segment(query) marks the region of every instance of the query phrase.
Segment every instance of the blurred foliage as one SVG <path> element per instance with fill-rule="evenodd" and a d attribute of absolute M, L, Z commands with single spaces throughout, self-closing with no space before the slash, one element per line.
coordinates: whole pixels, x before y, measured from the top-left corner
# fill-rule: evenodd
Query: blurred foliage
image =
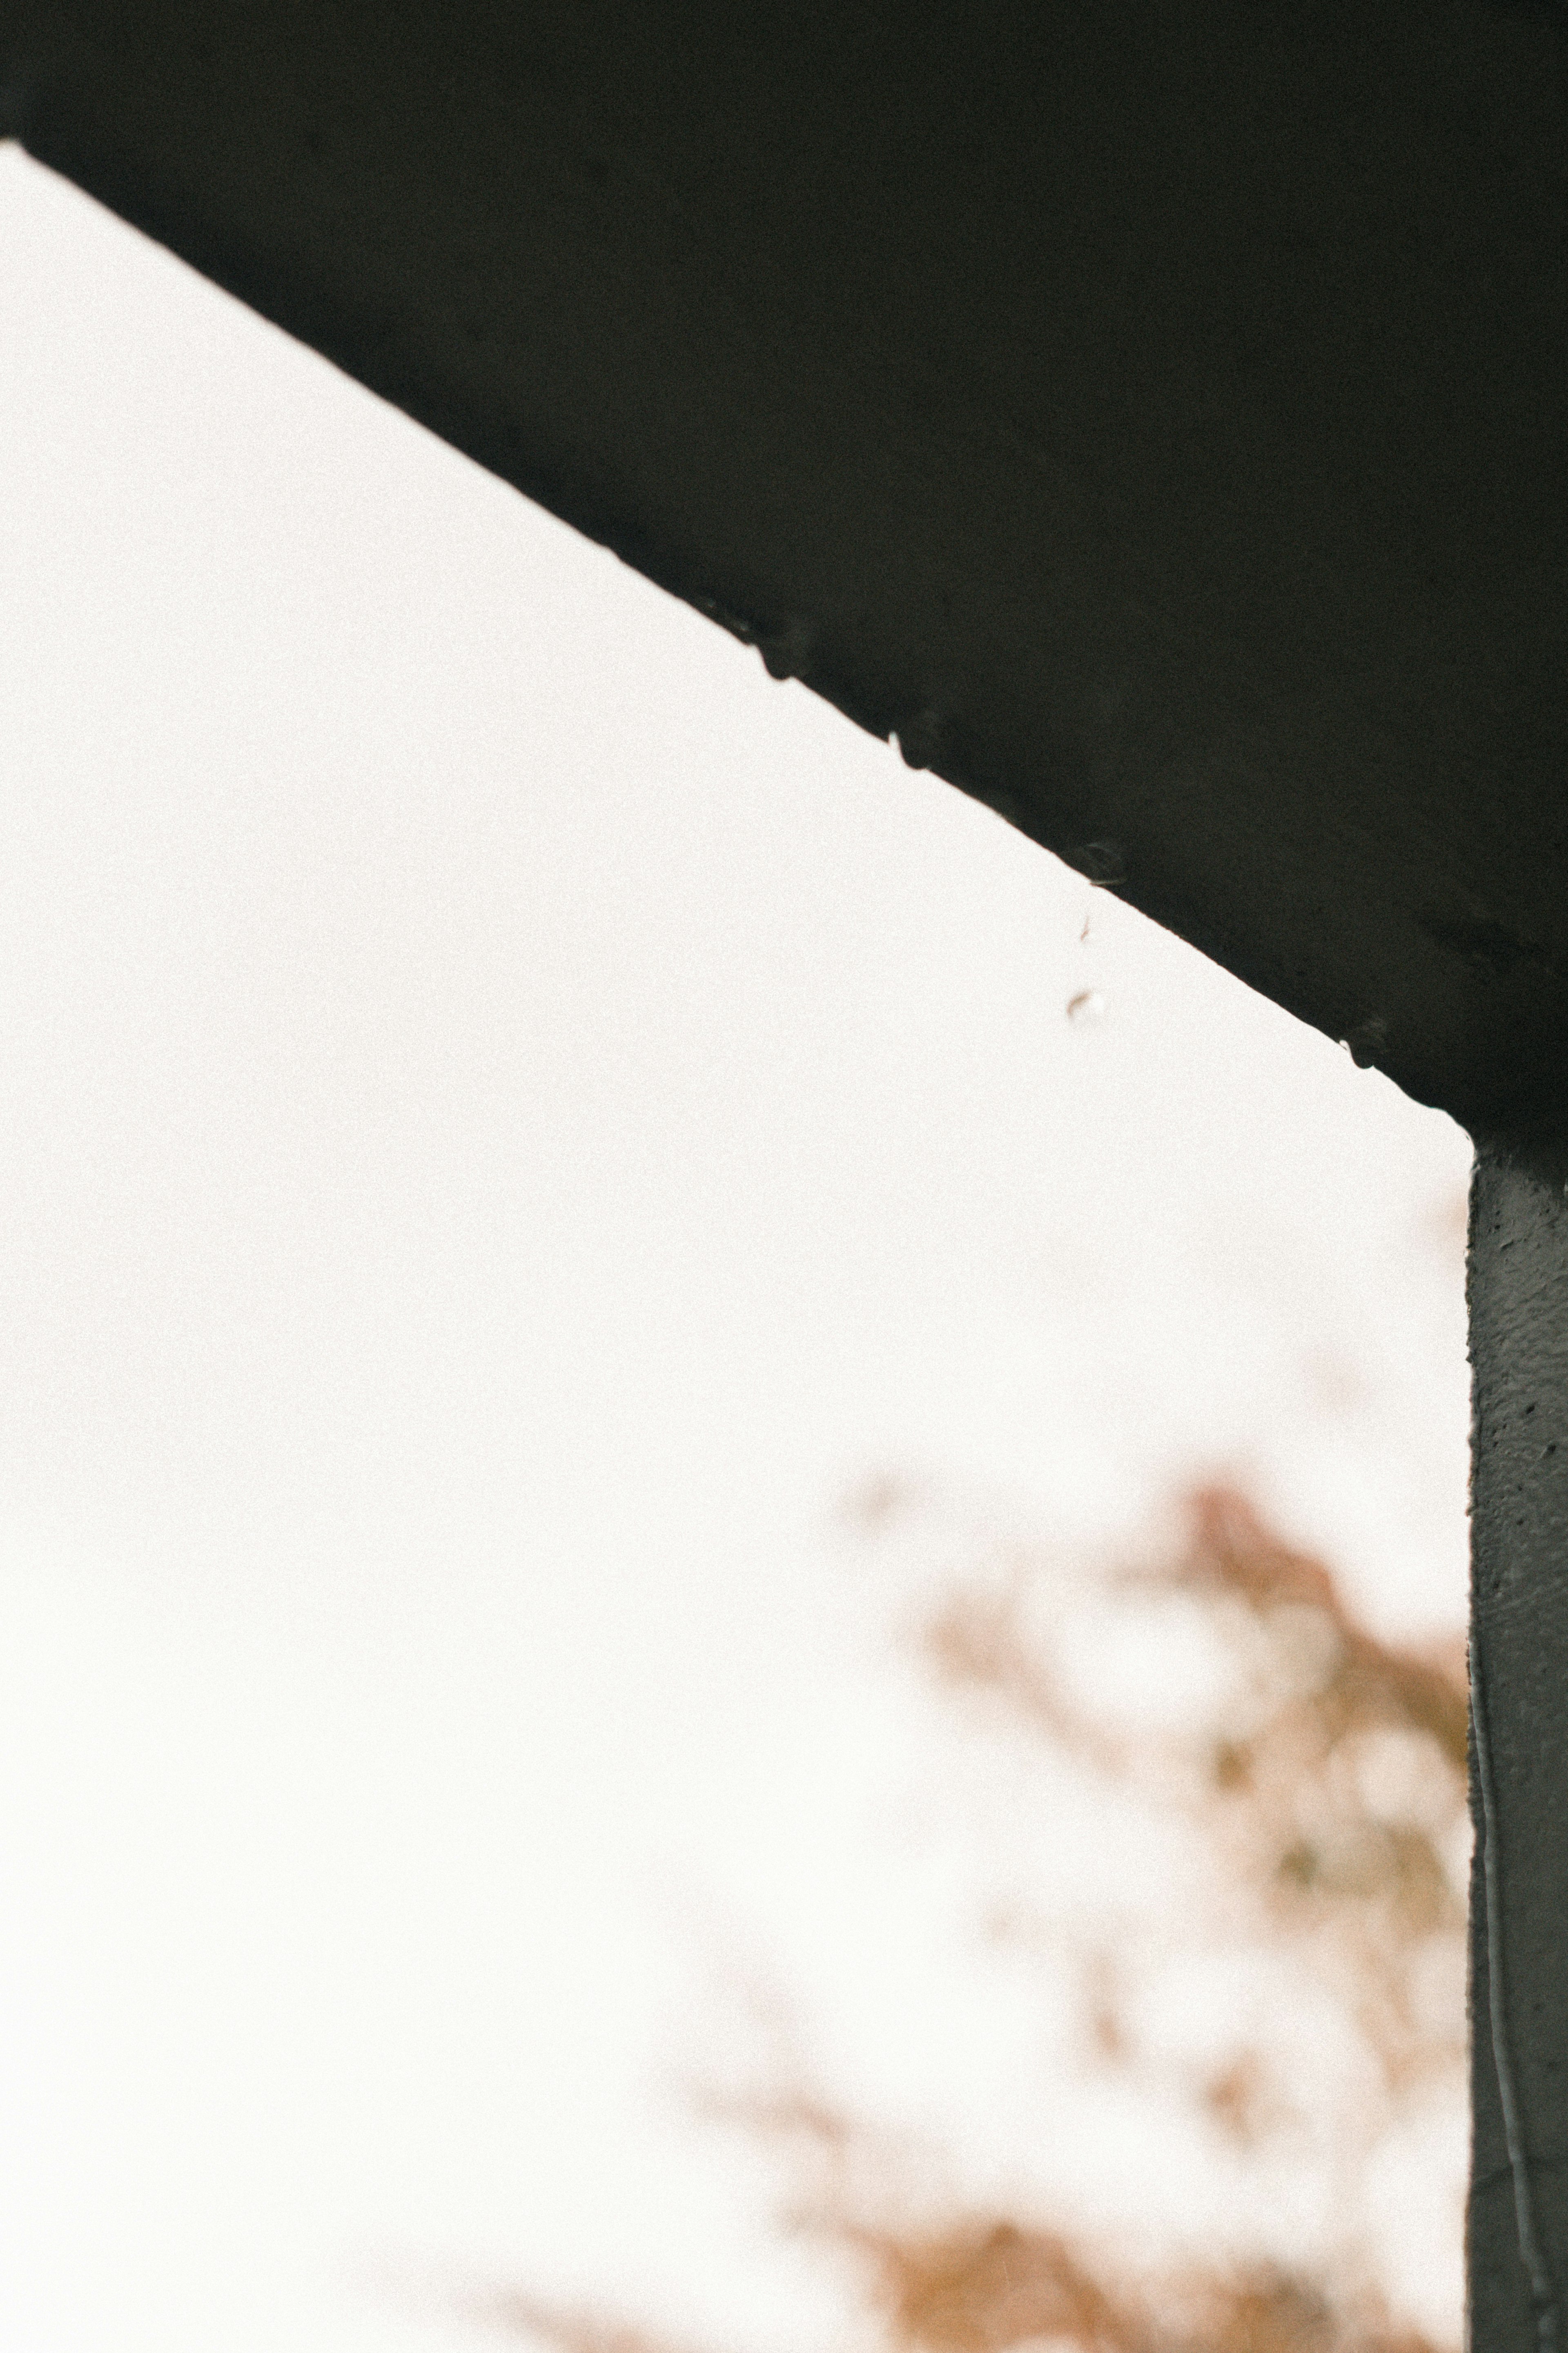
<path fill-rule="evenodd" d="M 1062 2213 L 992 2211 L 912 2194 L 884 2139 L 805 2083 L 779 2082 L 716 2103 L 727 2118 L 783 2155 L 795 2188 L 782 2223 L 847 2263 L 868 2340 L 893 2353 L 1002 2353 L 1049 2345 L 1085 2353 L 1448 2353 L 1447 2345 L 1399 2320 L 1362 2219 L 1368 2168 L 1410 2120 L 1464 2099 L 1468 1701 L 1463 1642 L 1426 1647 L 1382 1641 L 1354 1614 L 1327 1567 L 1283 1543 L 1240 1493 L 1215 1485 L 1185 1499 L 1181 1541 L 1150 1560 L 1094 1565 L 1075 1581 L 1025 1553 L 952 1580 L 918 1630 L 923 1666 L 949 1697 L 977 1704 L 1103 1792 L 1144 1807 L 1186 1837 L 1206 1865 L 1185 1879 L 1182 1919 L 1116 1920 L 1102 1941 L 1052 1937 L 1051 1902 L 1016 1929 L 1074 1969 L 1090 2066 L 1139 2085 L 1171 2077 L 1194 2117 L 1240 2162 L 1261 2164 L 1281 2147 L 1328 2148 L 1341 2222 L 1292 2256 L 1218 2246 L 1161 2256 L 1135 2214 L 1111 2211 L 1093 2232 Z M 1138 1993 L 1181 1949 L 1271 1971 L 1263 2002 L 1237 2000 L 1203 2063 L 1173 2062 L 1140 2022 Z M 631 2324 L 515 2296 L 497 2303 L 491 2316 L 563 2353 L 691 2353 Z M 906 1504 L 896 1486 L 879 1482 L 853 1508 L 862 1534 L 884 1534 Z M 1301 2015 L 1310 2026 L 1293 2052 L 1271 2029 Z M 1172 1659 L 1185 1662 L 1173 1704 L 1164 1689 Z"/>

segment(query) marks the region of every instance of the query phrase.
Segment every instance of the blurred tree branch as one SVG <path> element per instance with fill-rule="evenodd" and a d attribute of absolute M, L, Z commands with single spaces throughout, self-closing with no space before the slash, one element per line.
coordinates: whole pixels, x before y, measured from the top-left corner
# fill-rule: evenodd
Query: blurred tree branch
<path fill-rule="evenodd" d="M 1236 1489 L 1211 1485 L 1186 1498 L 1183 1540 L 1162 1557 L 1081 1568 L 1006 1547 L 1001 1567 L 957 1579 L 921 1625 L 917 1649 L 937 1689 L 999 1713 L 1028 1743 L 1196 1841 L 1209 1867 L 1191 1883 L 1182 1918 L 1118 1919 L 1111 1939 L 1052 1940 L 1049 1897 L 1029 1915 L 1049 1950 L 1074 1954 L 1089 2065 L 1142 2085 L 1160 2083 L 1249 2162 L 1279 2146 L 1307 2147 L 1334 2177 L 1333 2228 L 1306 2260 L 1266 2249 L 1144 2259 L 1139 2218 L 1108 2196 L 1104 2228 L 1092 2234 L 1051 2212 L 929 2211 L 883 2137 L 800 2078 L 710 2097 L 705 2108 L 780 2152 L 795 2186 L 780 2222 L 847 2261 L 867 2320 L 889 2353 L 1001 2353 L 1048 2344 L 1083 2353 L 1447 2353 L 1447 2347 L 1398 2319 L 1363 2221 L 1368 2168 L 1431 2099 L 1463 2102 L 1468 1697 L 1462 1641 L 1423 1647 L 1383 1641 L 1358 1620 L 1326 1565 L 1287 1546 Z M 1273 1971 L 1263 2009 L 1239 2001 L 1217 2047 L 1195 2062 L 1165 2052 L 1138 2021 L 1139 1993 L 1194 1952 L 1235 1971 L 1258 1961 Z M 498 2300 L 494 2316 L 562 2353 L 692 2353 L 635 2327 L 516 2296 Z M 850 1514 L 863 1536 L 886 1536 L 908 1500 L 885 1480 Z M 1271 2031 L 1295 2008 L 1314 2021 L 1318 2044 L 1291 2054 Z M 1164 1662 L 1178 1651 L 1201 1665 L 1169 1704 Z M 1126 1704 L 1140 1651 L 1160 1706 Z"/>

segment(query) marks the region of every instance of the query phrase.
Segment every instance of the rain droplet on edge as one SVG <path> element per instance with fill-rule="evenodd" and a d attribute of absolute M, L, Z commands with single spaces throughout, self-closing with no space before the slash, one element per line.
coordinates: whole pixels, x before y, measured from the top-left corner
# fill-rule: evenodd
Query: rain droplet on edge
<path fill-rule="evenodd" d="M 1068 999 L 1066 1009 L 1068 1020 L 1076 1025 L 1087 1027 L 1100 1023 L 1105 1016 L 1105 1000 L 1098 991 L 1091 989 L 1078 991 Z"/>

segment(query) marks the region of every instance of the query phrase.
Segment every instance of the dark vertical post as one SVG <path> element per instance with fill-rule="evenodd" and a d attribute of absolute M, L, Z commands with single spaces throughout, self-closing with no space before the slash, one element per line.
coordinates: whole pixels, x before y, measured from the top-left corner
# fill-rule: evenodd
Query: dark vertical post
<path fill-rule="evenodd" d="M 1472 1530 L 1472 1810 L 1477 1829 L 1471 1916 L 1471 2076 L 1474 2129 L 1468 2234 L 1469 2339 L 1473 2353 L 1568 2353 L 1568 1145 L 1521 1150 L 1479 1145 L 1471 1195 L 1469 1295 L 1473 1405 Z"/>

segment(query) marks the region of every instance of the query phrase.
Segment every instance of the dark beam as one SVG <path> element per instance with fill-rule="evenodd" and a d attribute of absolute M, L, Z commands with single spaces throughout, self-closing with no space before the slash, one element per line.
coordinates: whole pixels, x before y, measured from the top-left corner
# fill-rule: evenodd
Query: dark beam
<path fill-rule="evenodd" d="M 1568 1147 L 1522 1162 L 1488 1150 L 1479 1154 L 1472 1191 L 1469 1292 L 1474 1393 L 1472 1650 L 1472 1789 L 1477 1834 L 1471 1910 L 1473 2166 L 1469 2213 L 1470 2342 L 1476 2353 L 1558 2353 L 1568 2330 Z"/>
<path fill-rule="evenodd" d="M 374 387 L 902 746 L 1429 1101 L 1488 1133 L 1549 1121 L 1568 1095 L 1568 44 L 1550 8 L 1479 0 L 797 0 L 787 9 L 689 0 L 0 0 L 0 105 L 28 148 Z"/>

